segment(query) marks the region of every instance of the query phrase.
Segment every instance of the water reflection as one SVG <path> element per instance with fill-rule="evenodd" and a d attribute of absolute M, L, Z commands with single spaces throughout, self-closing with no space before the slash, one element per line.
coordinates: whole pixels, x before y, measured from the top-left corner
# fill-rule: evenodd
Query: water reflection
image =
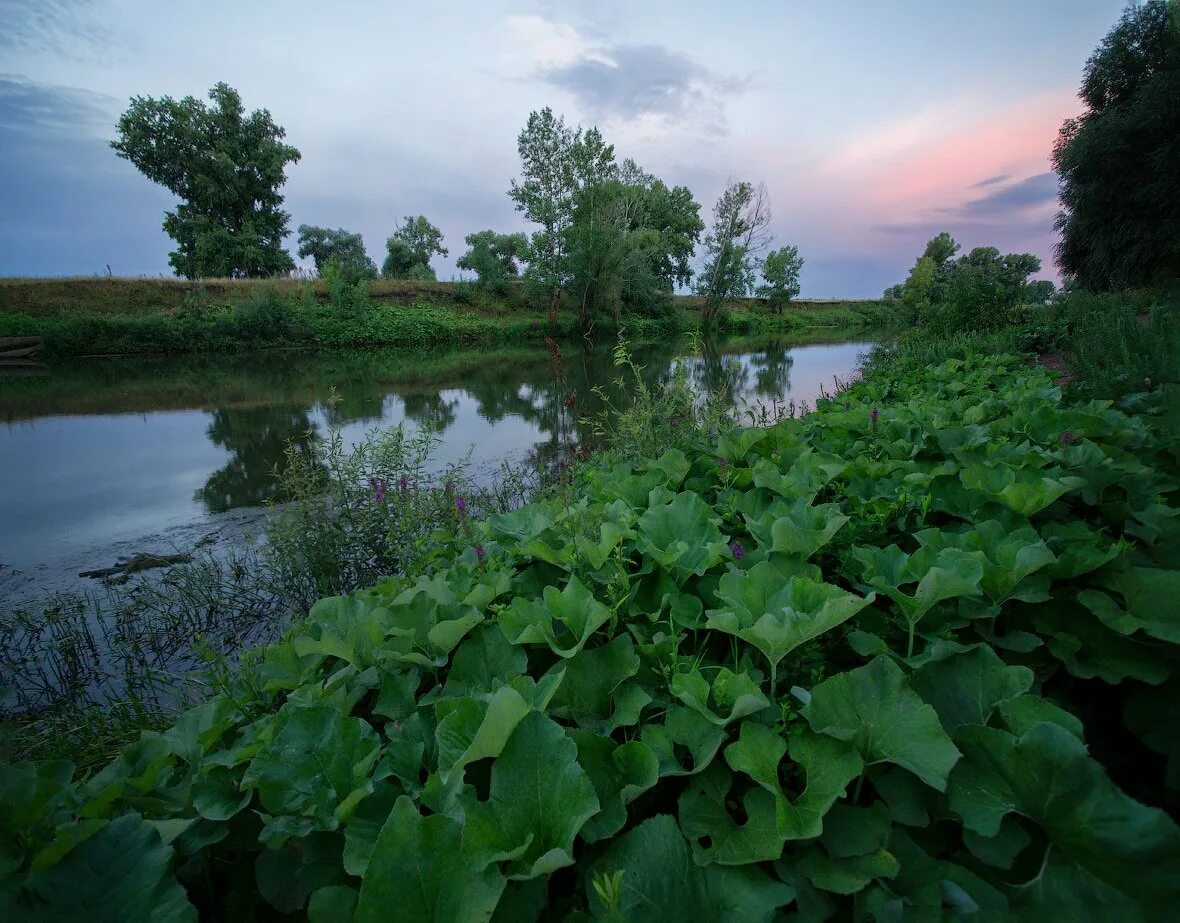
<path fill-rule="evenodd" d="M 461 459 L 470 449 L 477 464 L 510 457 L 552 461 L 568 447 L 594 440 L 586 419 L 602 414 L 605 404 L 595 388 L 607 389 L 615 406 L 627 406 L 627 392 L 611 388 L 624 371 L 614 366 L 610 348 L 589 349 L 567 346 L 559 353 L 529 348 L 414 355 L 375 352 L 325 355 L 283 353 L 269 359 L 104 361 L 55 370 L 48 378 L 0 382 L 0 413 L 10 424 L 0 429 L 0 565 L 41 566 L 61 555 L 145 535 L 269 498 L 273 471 L 291 443 L 305 451 L 311 437 L 338 428 L 348 443 L 376 426 L 432 423 L 440 433 L 439 465 Z M 735 404 L 790 399 L 812 403 L 822 386 L 854 369 L 863 342 L 816 344 L 712 342 L 689 365 L 699 388 L 720 393 Z M 664 344 L 635 350 L 635 359 L 649 385 L 666 380 L 683 344 Z"/>

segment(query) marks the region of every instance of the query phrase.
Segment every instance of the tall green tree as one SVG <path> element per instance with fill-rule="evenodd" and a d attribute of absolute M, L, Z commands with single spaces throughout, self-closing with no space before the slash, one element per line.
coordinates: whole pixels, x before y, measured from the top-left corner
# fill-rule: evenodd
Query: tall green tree
<path fill-rule="evenodd" d="M 726 300 L 747 295 L 752 289 L 755 278 L 754 257 L 769 245 L 772 236 L 769 230 L 771 212 L 765 185 L 741 181 L 729 184 L 714 205 L 712 227 L 704 239 L 705 263 L 697 275 L 696 292 L 704 298 L 704 316 L 706 327 L 714 324 Z"/>
<path fill-rule="evenodd" d="M 757 293 L 768 300 L 772 311 L 782 314 L 783 310 L 800 292 L 800 277 L 803 261 L 798 252 L 798 248 L 792 245 L 783 247 L 768 253 L 761 267 L 764 284 L 758 287 Z"/>
<path fill-rule="evenodd" d="M 464 239 L 469 249 L 455 261 L 458 269 L 476 272 L 479 286 L 490 291 L 501 293 L 507 290 L 507 285 L 510 280 L 518 278 L 521 265 L 528 249 L 528 239 L 524 233 L 501 234 L 489 229 L 468 234 Z"/>
<path fill-rule="evenodd" d="M 522 178 L 511 182 L 509 196 L 528 220 L 541 227 L 530 236 L 529 263 L 526 280 L 533 288 L 547 293 L 550 322 L 555 321 L 561 292 L 568 280 L 566 257 L 567 230 L 573 219 L 576 195 L 582 190 L 618 176 L 613 147 L 606 144 L 597 129 L 572 128 L 547 107 L 530 115 L 518 138 Z"/>
<path fill-rule="evenodd" d="M 377 277 L 377 267 L 365 250 L 362 235 L 348 232 L 342 228 L 333 229 L 303 224 L 298 227 L 298 257 L 313 259 L 317 274 L 322 276 L 329 265 L 334 265 L 353 280 Z"/>
<path fill-rule="evenodd" d="M 153 181 L 167 188 L 181 200 L 175 210 L 166 213 L 163 228 L 178 245 L 168 258 L 176 273 L 187 278 L 216 277 L 267 277 L 289 272 L 295 264 L 281 244 L 288 231 L 289 214 L 281 208 L 284 200 L 279 190 L 285 181 L 287 165 L 299 161 L 299 150 L 282 142 L 286 131 L 275 123 L 267 110 L 255 110 L 247 116 L 237 91 L 220 82 L 209 91 L 210 106 L 191 96 L 179 100 L 136 96 L 118 121 L 112 148 Z"/>
<path fill-rule="evenodd" d="M 1063 271 L 1089 290 L 1110 290 L 1180 282 L 1180 3 L 1150 0 L 1129 8 L 1087 61 L 1079 94 L 1086 111 L 1062 125 L 1053 153 L 1053 162 L 1060 179 L 1060 212 L 1055 223 L 1061 234 L 1056 256 Z"/>
<path fill-rule="evenodd" d="M 434 255 L 446 255 L 450 252 L 442 245 L 443 235 L 440 229 L 435 226 L 423 215 L 415 216 L 406 216 L 386 242 L 387 254 L 383 264 L 382 275 L 387 278 L 432 280 L 437 277 L 429 264 Z"/>

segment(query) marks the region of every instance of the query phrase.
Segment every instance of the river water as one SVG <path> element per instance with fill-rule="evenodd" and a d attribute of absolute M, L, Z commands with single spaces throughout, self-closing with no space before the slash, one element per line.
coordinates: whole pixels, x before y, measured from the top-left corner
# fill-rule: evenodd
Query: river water
<path fill-rule="evenodd" d="M 438 467 L 470 455 L 476 478 L 508 462 L 542 463 L 566 446 L 594 438 L 580 420 L 603 409 L 594 387 L 608 388 L 619 375 L 608 348 L 581 349 L 566 344 L 558 357 L 543 347 L 419 354 L 383 351 L 322 354 L 294 352 L 211 359 L 80 360 L 33 376 L 0 377 L 0 605 L 52 590 L 79 589 L 79 571 L 110 565 L 119 555 L 191 549 L 196 542 L 248 531 L 270 494 L 274 469 L 282 464 L 286 445 L 339 429 L 347 443 L 378 427 L 431 424 L 441 432 Z M 862 340 L 821 343 L 721 341 L 688 361 L 700 389 L 721 392 L 739 409 L 788 402 L 813 404 L 821 390 L 850 375 L 869 344 Z M 635 355 L 650 382 L 667 377 L 674 359 L 687 353 L 683 342 L 638 348 Z"/>

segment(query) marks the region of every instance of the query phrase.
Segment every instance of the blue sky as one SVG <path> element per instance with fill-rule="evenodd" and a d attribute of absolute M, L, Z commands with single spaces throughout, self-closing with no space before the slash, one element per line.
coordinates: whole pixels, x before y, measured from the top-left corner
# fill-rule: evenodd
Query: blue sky
<path fill-rule="evenodd" d="M 518 167 L 514 141 L 530 110 L 548 105 L 574 122 L 598 124 L 618 151 L 671 183 L 690 185 L 707 216 L 717 193 L 731 177 L 765 181 L 770 191 L 777 241 L 800 246 L 804 297 L 872 296 L 902 277 L 927 238 L 945 228 L 967 246 L 986 244 L 1040 254 L 1050 275 L 1055 182 L 1047 159 L 1060 122 L 1080 109 L 1075 95 L 1084 60 L 1121 14 L 1122 0 L 993 0 L 989 3 L 893 2 L 626 3 L 380 2 L 376 0 L 166 3 L 137 0 L 0 0 L 0 275 L 166 274 L 170 242 L 159 226 L 173 199 L 106 148 L 118 115 L 132 95 L 202 95 L 220 79 L 238 88 L 248 108 L 267 107 L 302 154 L 285 188 L 292 221 L 358 230 L 379 263 L 385 238 L 402 215 L 424 213 L 443 229 L 451 256 L 435 261 L 440 279 L 452 277 L 464 234 L 483 228 L 524 229 L 505 192 Z"/>

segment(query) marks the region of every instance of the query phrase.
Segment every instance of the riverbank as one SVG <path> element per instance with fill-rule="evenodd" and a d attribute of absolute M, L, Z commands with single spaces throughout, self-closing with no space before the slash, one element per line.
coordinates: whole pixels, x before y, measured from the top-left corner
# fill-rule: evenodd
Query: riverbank
<path fill-rule="evenodd" d="M 698 416 L 677 383 L 636 403 L 626 430 L 647 435 L 577 467 L 557 488 L 521 509 L 477 522 L 458 506 L 410 572 L 346 597 L 322 600 L 284 636 L 230 670 L 220 666 L 205 701 L 164 734 L 144 734 L 97 776 L 74 783 L 60 764 L 22 768 L 18 841 L 26 847 L 3 872 L 17 911 L 38 900 L 71 912 L 72 892 L 42 885 L 132 860 L 159 873 L 147 910 L 194 906 L 210 917 L 264 904 L 286 913 L 374 916 L 388 910 L 387 882 L 469 863 L 485 884 L 454 884 L 487 914 L 523 904 L 629 919 L 666 904 L 669 874 L 711 903 L 690 908 L 718 918 L 735 902 L 760 919 L 803 899 L 849 919 L 862 907 L 973 905 L 989 919 L 1043 917 L 1093 901 L 1112 919 L 1163 919 L 1180 891 L 1180 830 L 1165 809 L 1177 809 L 1169 715 L 1180 659 L 1161 604 L 1171 586 L 1178 443 L 1146 417 L 1065 399 L 1049 374 L 1014 357 L 966 357 L 930 367 L 909 361 L 875 372 L 803 418 L 713 434 L 718 419 Z M 1068 780 L 1045 797 L 1043 779 Z M 536 788 L 538 765 L 553 784 Z"/>
<path fill-rule="evenodd" d="M 287 348 L 370 348 L 386 345 L 404 349 L 451 348 L 539 343 L 550 337 L 564 342 L 584 337 L 574 317 L 565 311 L 551 324 L 543 307 L 530 304 L 518 285 L 501 296 L 491 296 L 466 283 L 426 283 L 380 280 L 363 286 L 328 289 L 322 281 L 284 280 L 225 280 L 192 283 L 168 280 L 98 279 L 0 280 L 0 336 L 41 336 L 46 359 L 88 356 L 243 352 Z M 893 305 L 878 301 L 798 302 L 781 314 L 774 314 L 757 299 L 743 299 L 728 306 L 716 333 L 769 335 L 828 330 L 861 330 L 886 327 L 897 322 Z M 666 310 L 656 316 L 623 316 L 619 324 L 632 342 L 701 330 L 699 298 L 671 295 Z M 598 338 L 613 337 L 614 328 L 602 326 Z"/>

